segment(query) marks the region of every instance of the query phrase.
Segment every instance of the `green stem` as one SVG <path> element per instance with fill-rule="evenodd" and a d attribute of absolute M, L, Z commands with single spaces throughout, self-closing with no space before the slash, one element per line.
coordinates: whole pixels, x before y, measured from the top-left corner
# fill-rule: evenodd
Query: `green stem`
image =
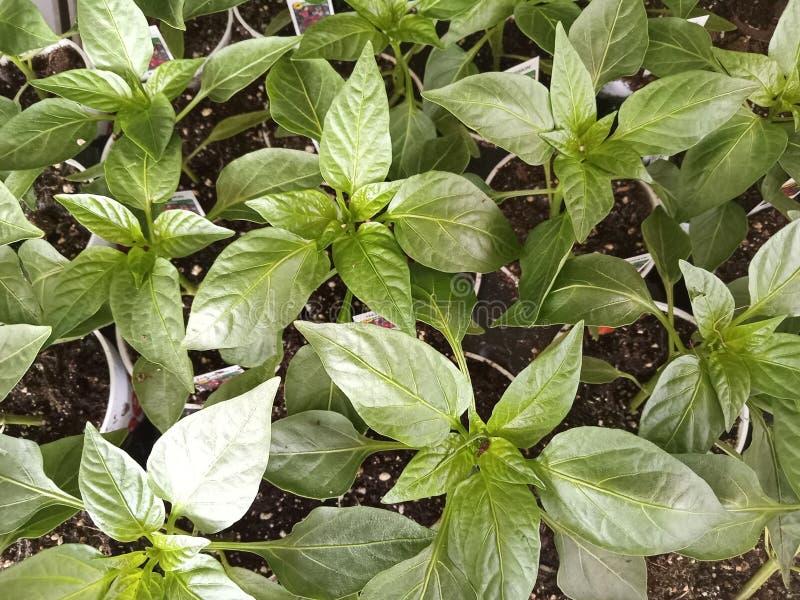
<path fill-rule="evenodd" d="M 0 427 L 8 425 L 12 425 L 29 426 L 40 427 L 44 425 L 44 419 L 39 416 L 22 415 L 12 414 L 0 414 Z"/>
<path fill-rule="evenodd" d="M 181 285 L 185 289 L 183 295 L 193 296 L 197 295 L 198 287 L 190 281 L 188 279 L 184 274 L 179 272 L 179 281 Z"/>
<path fill-rule="evenodd" d="M 337 316 L 337 323 L 349 323 L 352 318 L 352 306 L 353 294 L 351 290 L 347 288 L 345 297 L 341 308 Z"/>
<path fill-rule="evenodd" d="M 465 59 L 465 63 L 473 60 L 479 51 L 489 40 L 491 36 L 491 31 L 484 32 L 484 34 L 466 54 Z"/>
<path fill-rule="evenodd" d="M 550 196 L 557 190 L 554 188 L 535 188 L 531 189 L 516 190 L 504 192 L 495 192 L 489 195 L 498 205 L 507 199 L 518 197 L 527 196 L 546 195 Z"/>
<path fill-rule="evenodd" d="M 176 118 L 175 123 L 179 122 L 194 108 L 205 98 L 205 94 L 201 92 L 196 95 L 188 105 L 178 114 Z"/>
<path fill-rule="evenodd" d="M 182 164 L 182 170 L 192 182 L 192 183 L 197 184 L 199 183 L 199 178 L 189 166 L 188 163 L 189 157 Z"/>
<path fill-rule="evenodd" d="M 748 600 L 778 571 L 780 567 L 776 559 L 772 558 L 767 561 L 745 585 L 736 596 L 733 600 Z"/>
<path fill-rule="evenodd" d="M 398 67 L 400 68 L 404 78 L 404 94 L 407 102 L 412 102 L 414 98 L 414 91 L 413 82 L 408 65 L 407 65 L 404 54 L 402 52 L 400 43 L 392 41 L 392 47 Z"/>
<path fill-rule="evenodd" d="M 174 533 L 175 529 L 175 525 L 177 520 L 179 516 L 178 511 L 176 511 L 174 506 L 173 506 L 168 519 L 165 529 L 167 534 L 170 535 Z"/>
<path fill-rule="evenodd" d="M 683 345 L 679 335 L 670 321 L 661 311 L 656 308 L 655 310 L 651 311 L 654 315 L 665 328 L 667 331 L 670 342 L 670 344 L 676 348 L 679 353 L 684 354 L 688 353 L 688 349 Z"/>
<path fill-rule="evenodd" d="M 23 73 L 26 79 L 26 83 L 30 83 L 32 81 L 37 79 L 37 75 L 30 65 L 24 60 L 15 56 L 8 55 L 9 60 Z M 45 99 L 47 96 L 43 90 L 36 88 L 36 93 L 40 99 Z"/>

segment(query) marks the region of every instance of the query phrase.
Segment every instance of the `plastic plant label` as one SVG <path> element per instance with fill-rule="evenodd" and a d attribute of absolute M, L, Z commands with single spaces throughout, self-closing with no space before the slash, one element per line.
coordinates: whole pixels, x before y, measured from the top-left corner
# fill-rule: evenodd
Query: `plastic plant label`
<path fill-rule="evenodd" d="M 188 190 L 181 190 L 175 192 L 169 200 L 161 204 L 154 205 L 154 217 L 168 210 L 185 210 L 193 212 L 201 216 L 205 216 L 205 213 L 199 203 L 195 192 Z"/>
<path fill-rule="evenodd" d="M 700 16 L 687 19 L 688 22 L 694 23 L 699 25 L 703 27 L 705 27 L 706 24 L 710 16 L 711 15 L 702 15 Z"/>
<path fill-rule="evenodd" d="M 800 186 L 793 178 L 788 180 L 781 186 L 781 190 L 784 195 L 791 199 L 794 199 L 800 196 Z"/>
<path fill-rule="evenodd" d="M 526 61 L 507 69 L 506 72 L 518 74 L 526 75 L 537 81 L 539 80 L 540 66 L 540 57 L 537 56 Z"/>
<path fill-rule="evenodd" d="M 244 372 L 244 369 L 237 364 L 227 367 L 203 374 L 199 375 L 194 378 L 194 384 L 197 392 L 211 392 L 217 389 L 224 383 L 235 376 Z"/>
<path fill-rule="evenodd" d="M 396 325 L 372 311 L 368 312 L 362 313 L 353 317 L 353 321 L 359 323 L 367 323 L 389 329 L 399 329 Z"/>
<path fill-rule="evenodd" d="M 289 9 L 294 27 L 298 35 L 302 34 L 312 25 L 323 18 L 334 14 L 332 0 L 287 0 L 287 4 Z"/>
<path fill-rule="evenodd" d="M 158 27 L 153 24 L 150 28 L 151 39 L 154 49 L 152 57 L 149 64 L 149 69 L 146 74 L 148 76 L 153 69 L 166 62 L 174 60 L 174 57 L 170 51 Z"/>

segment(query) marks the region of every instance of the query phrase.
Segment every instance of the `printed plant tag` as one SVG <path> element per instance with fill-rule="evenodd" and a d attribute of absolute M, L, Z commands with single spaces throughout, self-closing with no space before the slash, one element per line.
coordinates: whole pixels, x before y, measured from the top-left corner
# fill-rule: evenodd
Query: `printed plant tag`
<path fill-rule="evenodd" d="M 386 319 L 382 317 L 373 311 L 372 311 L 353 316 L 353 321 L 359 323 L 367 323 L 382 327 L 389 329 L 398 329 L 398 327 Z"/>
<path fill-rule="evenodd" d="M 287 4 L 289 8 L 294 28 L 298 35 L 302 34 L 312 25 L 323 18 L 334 14 L 332 0 L 287 0 Z"/>
<path fill-rule="evenodd" d="M 653 257 L 649 254 L 643 254 L 641 255 L 635 256 L 624 259 L 628 262 L 641 274 L 645 274 L 645 271 L 649 272 L 654 265 Z"/>
<path fill-rule="evenodd" d="M 147 75 L 155 68 L 164 63 L 174 59 L 158 27 L 153 24 L 150 28 L 151 39 L 154 47 L 153 55 L 150 61 L 149 68 Z"/>
<path fill-rule="evenodd" d="M 199 375 L 194 378 L 194 384 L 197 392 L 211 392 L 217 389 L 224 383 L 235 376 L 244 373 L 244 369 L 238 365 L 233 365 L 228 367 L 207 373 Z"/>
<path fill-rule="evenodd" d="M 784 195 L 791 199 L 794 199 L 800 196 L 800 186 L 793 178 L 788 180 L 781 186 L 781 190 Z"/>
<path fill-rule="evenodd" d="M 188 190 L 183 190 L 175 192 L 169 200 L 163 203 L 154 205 L 154 217 L 168 210 L 187 210 L 195 213 L 201 216 L 205 216 L 205 213 L 199 203 L 195 192 Z"/>
<path fill-rule="evenodd" d="M 540 57 L 537 56 L 524 62 L 507 69 L 506 72 L 526 75 L 538 81 L 539 80 L 540 66 Z"/>

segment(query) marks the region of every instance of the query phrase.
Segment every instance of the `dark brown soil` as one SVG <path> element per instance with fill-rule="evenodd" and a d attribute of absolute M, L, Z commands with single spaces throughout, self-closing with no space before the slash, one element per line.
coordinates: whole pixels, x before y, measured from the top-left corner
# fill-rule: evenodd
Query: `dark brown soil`
<path fill-rule="evenodd" d="M 78 52 L 69 46 L 61 46 L 45 54 L 39 54 L 32 59 L 32 67 L 38 78 L 43 78 L 58 73 L 77 68 L 83 68 L 85 65 L 82 58 Z M 25 81 L 24 74 L 10 62 L 0 67 L 0 94 L 10 98 L 14 98 Z M 20 101 L 23 107 L 27 107 L 39 100 L 37 93 L 30 86 L 21 96 Z"/>
<path fill-rule="evenodd" d="M 184 37 L 184 58 L 192 58 L 207 57 L 216 47 L 224 35 L 228 19 L 228 11 L 224 11 L 195 18 L 186 22 L 186 31 Z"/>
<path fill-rule="evenodd" d="M 46 443 L 63 437 L 82 433 L 88 421 L 99 427 L 105 415 L 108 402 L 109 386 L 108 365 L 100 345 L 93 334 L 80 340 L 56 345 L 41 353 L 26 374 L 0 406 L 3 412 L 9 414 L 40 415 L 44 421 L 44 427 L 8 426 L 5 432 L 10 435 L 34 440 L 39 443 Z"/>
<path fill-rule="evenodd" d="M 734 23 L 737 27 L 737 31 L 715 34 L 713 36 L 716 45 L 730 50 L 767 53 L 769 41 L 788 0 L 703 0 L 699 4 L 704 8 Z"/>

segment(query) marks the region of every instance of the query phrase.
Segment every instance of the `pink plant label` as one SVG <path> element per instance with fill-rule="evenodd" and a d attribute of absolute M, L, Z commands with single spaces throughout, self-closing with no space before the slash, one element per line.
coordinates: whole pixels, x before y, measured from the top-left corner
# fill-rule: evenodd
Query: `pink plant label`
<path fill-rule="evenodd" d="M 382 317 L 373 311 L 358 314 L 353 317 L 353 321 L 359 323 L 366 323 L 389 329 L 398 329 L 397 326 L 388 320 Z"/>
<path fill-rule="evenodd" d="M 315 23 L 323 18 L 334 14 L 332 0 L 287 0 L 287 4 L 289 8 L 294 28 L 298 35 L 302 34 Z"/>

